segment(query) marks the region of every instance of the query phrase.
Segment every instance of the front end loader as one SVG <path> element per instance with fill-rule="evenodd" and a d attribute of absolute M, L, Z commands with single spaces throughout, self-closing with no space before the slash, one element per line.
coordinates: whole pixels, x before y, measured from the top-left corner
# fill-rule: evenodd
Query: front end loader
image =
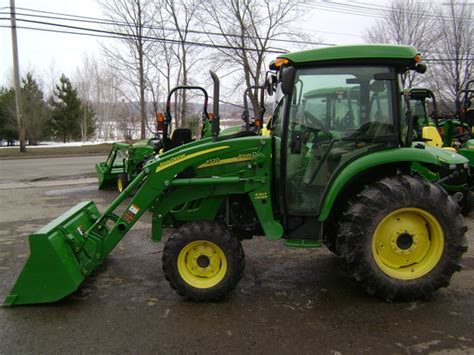
<path fill-rule="evenodd" d="M 111 150 L 106 161 L 97 163 L 95 167 L 98 179 L 99 189 L 116 188 L 120 192 L 136 177 L 147 160 L 153 158 L 157 151 L 156 145 L 157 139 L 151 139 L 147 142 L 142 141 L 131 144 L 118 142 L 113 143 Z"/>
<path fill-rule="evenodd" d="M 447 286 L 453 273 L 460 269 L 460 259 L 467 249 L 465 235 L 466 227 L 458 205 L 440 186 L 412 172 L 411 167 L 415 162 L 435 173 L 442 168 L 440 161 L 422 145 L 412 146 L 410 130 L 402 130 L 409 122 L 403 121 L 401 113 L 401 91 L 398 78 L 408 70 L 424 71 L 418 52 L 410 46 L 364 45 L 318 49 L 281 55 L 271 66 L 275 76 L 268 83 L 268 89 L 275 94 L 275 105 L 268 137 L 249 132 L 225 136 L 219 135 L 219 106 L 215 105 L 211 136 L 167 151 L 146 163 L 139 174 L 101 215 L 92 202 L 83 202 L 30 236 L 31 255 L 4 304 L 8 306 L 56 301 L 75 291 L 84 279 L 96 269 L 145 212 L 152 213 L 151 236 L 154 241 L 161 241 L 165 227 L 173 230 L 166 242 L 162 258 L 164 273 L 172 288 L 183 297 L 198 301 L 220 300 L 235 288 L 244 272 L 244 252 L 238 236 L 229 231 L 230 201 L 241 196 L 243 207 L 256 216 L 261 234 L 270 240 L 284 239 L 287 246 L 313 248 L 324 244 L 338 256 L 348 275 L 370 294 L 386 300 L 414 300 L 428 297 L 439 288 Z M 342 86 L 358 92 L 360 105 L 352 108 L 352 121 L 340 126 L 313 107 L 306 105 L 303 99 L 308 91 L 329 87 Z M 379 105 L 373 105 L 375 95 L 386 97 Z M 213 96 L 218 97 L 218 83 L 216 79 Z"/>

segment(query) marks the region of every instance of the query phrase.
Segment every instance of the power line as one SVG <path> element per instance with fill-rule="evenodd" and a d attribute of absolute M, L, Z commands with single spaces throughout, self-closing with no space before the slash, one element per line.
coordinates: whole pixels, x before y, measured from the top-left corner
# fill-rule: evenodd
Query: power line
<path fill-rule="evenodd" d="M 128 23 L 124 21 L 112 20 L 102 18 L 82 16 L 74 15 L 63 13 L 52 12 L 26 8 L 22 8 L 18 7 L 18 9 L 35 13 L 42 13 L 48 15 L 39 15 L 23 13 L 17 13 L 17 15 L 32 17 L 69 21 L 98 24 L 107 25 L 128 25 Z M 320 42 L 304 41 L 289 39 L 269 38 L 270 41 L 279 42 L 292 43 L 316 45 L 333 45 L 335 44 Z M 196 30 L 192 29 L 188 29 L 187 32 L 191 33 L 202 34 L 213 36 L 217 36 L 239 38 L 242 36 L 234 34 L 205 31 Z M 162 30 L 176 32 L 178 30 L 171 28 L 162 28 L 146 25 L 145 28 L 153 30 Z M 244 38 L 251 39 L 257 39 L 262 40 L 263 38 L 255 36 L 247 36 Z M 6 12 L 1 14 L 7 14 Z M 50 15 L 56 15 L 54 16 L 48 16 Z"/>
<path fill-rule="evenodd" d="M 425 62 L 451 62 L 455 60 L 455 58 L 435 58 L 431 59 L 424 59 Z M 474 61 L 474 57 L 472 58 L 466 58 L 462 60 L 466 61 Z"/>
<path fill-rule="evenodd" d="M 408 11 L 401 9 L 394 9 L 382 6 L 372 6 L 372 4 L 362 3 L 367 6 L 361 6 L 360 4 L 348 3 L 341 3 L 329 0 L 322 3 L 314 3 L 314 0 L 310 3 L 304 2 L 299 3 L 304 7 L 326 11 L 363 16 L 370 15 L 380 17 L 390 13 L 410 15 L 424 16 L 436 19 L 440 19 L 451 20 L 455 19 L 461 21 L 472 21 L 468 18 L 454 16 L 454 17 L 447 15 L 415 11 Z"/>
<path fill-rule="evenodd" d="M 65 34 L 82 35 L 94 37 L 115 39 L 136 38 L 136 35 L 120 32 L 83 27 L 74 26 L 50 22 L 29 20 L 25 19 L 18 19 L 18 21 L 47 26 L 59 27 L 69 29 L 67 30 L 56 30 L 45 28 L 25 26 L 19 26 L 17 28 Z M 258 52 L 262 50 L 254 48 L 234 47 L 226 45 L 221 45 L 217 44 L 192 41 L 185 41 L 184 43 L 188 45 L 212 48 L 216 48 L 238 50 L 245 50 Z M 174 44 L 181 44 L 181 41 L 173 39 L 150 36 L 142 36 L 140 37 L 146 40 L 166 42 Z M 278 50 L 269 49 L 264 52 L 280 54 L 288 51 L 284 49 Z M 42 13 L 60 14 L 45 11 L 21 8 L 30 11 L 36 11 Z M 73 17 L 95 19 L 90 17 L 71 15 L 66 15 Z M 198 31 L 194 31 L 203 34 L 213 34 L 212 32 Z M 433 53 L 448 54 L 447 52 L 439 51 L 430 51 Z M 121 22 L 109 21 L 110 24 L 117 24 Z M 427 62 L 437 60 L 435 59 L 428 59 Z M 44 16 L 35 15 L 27 15 L 32 16 L 42 17 Z M 0 20 L 8 20 L 8 18 L 0 18 Z M 0 26 L 4 28 L 10 28 L 10 26 Z M 323 43 L 326 45 L 336 45 L 334 44 Z M 439 59 L 447 61 L 451 59 Z M 86 33 L 82 32 L 76 32 L 79 31 L 86 31 Z M 304 42 L 305 43 L 311 44 L 312 42 Z M 79 21 L 82 22 L 90 22 L 88 21 Z M 318 42 L 313 42 L 314 43 L 322 44 Z M 218 34 L 224 36 L 226 34 Z M 49 18 L 48 15 L 44 17 Z M 6 13 L 0 13 L 1 14 L 8 14 Z M 67 21 L 69 19 L 63 19 Z"/>
<path fill-rule="evenodd" d="M 97 32 L 102 32 L 100 33 L 94 33 L 80 32 L 69 30 L 62 30 L 46 28 L 25 26 L 17 26 L 18 29 L 32 30 L 52 33 L 65 34 L 78 35 L 110 39 L 117 39 L 136 38 L 137 36 L 130 34 L 114 32 L 102 30 L 97 30 L 64 25 L 54 24 L 60 27 L 70 28 L 79 30 Z M 258 51 L 257 49 L 238 47 L 234 47 L 202 42 L 190 42 L 188 41 L 184 43 L 193 46 L 212 48 L 232 49 L 237 50 Z M 142 36 L 142 38 L 153 41 L 162 42 L 169 42 L 175 44 L 180 44 L 179 40 L 166 39 L 162 38 L 147 36 Z M 451 61 L 455 59 L 429 59 L 425 58 L 424 62 L 447 61 Z M 265 52 L 279 54 L 287 52 L 287 50 L 283 50 L 279 51 L 275 50 L 265 50 Z M 429 53 L 448 54 L 448 52 L 442 51 L 431 51 Z M 48 24 L 42 22 L 26 20 L 23 21 L 38 24 Z M 0 28 L 12 28 L 8 25 L 0 25 Z M 0 20 L 9 20 L 6 18 L 0 18 Z M 470 57 L 463 60 L 472 60 Z M 21 19 L 17 19 L 17 21 L 22 21 Z"/>
<path fill-rule="evenodd" d="M 104 37 L 113 38 L 110 36 L 103 36 L 106 35 L 111 35 L 121 39 L 132 38 L 137 38 L 138 36 L 131 34 L 119 32 L 95 29 L 47 22 L 21 19 L 17 19 L 17 21 L 29 23 L 70 29 L 76 31 L 60 31 L 36 27 L 18 26 L 18 28 L 33 30 L 42 30 L 50 32 L 77 34 L 88 35 L 94 37 Z M 280 54 L 286 52 L 286 50 L 279 50 L 279 51 L 270 49 L 262 50 L 254 48 L 235 47 L 231 46 L 200 42 L 190 41 L 182 41 L 173 39 L 149 36 L 139 36 L 143 39 L 146 40 L 176 44 L 184 44 L 192 46 L 203 47 L 237 50 L 244 50 L 254 52 L 262 52 Z M 0 18 L 0 20 L 8 20 L 8 18 Z M 81 32 L 74 32 L 77 31 L 88 31 L 85 33 Z M 86 33 L 91 31 L 93 33 Z M 2 27 L 8 27 L 7 25 Z M 96 34 L 102 34 L 100 36 Z"/>
<path fill-rule="evenodd" d="M 113 24 L 122 25 L 127 23 L 123 21 L 113 20 L 103 18 L 83 16 L 54 12 L 40 10 L 29 8 L 16 7 L 25 11 L 27 11 L 67 17 L 63 20 L 67 20 L 76 21 L 73 19 L 82 19 L 86 22 L 101 24 Z M 270 39 L 273 41 L 277 41 L 293 43 L 297 43 L 319 45 L 330 45 L 327 43 L 305 41 L 277 39 Z M 240 38 L 240 35 L 233 34 L 204 31 L 192 30 L 188 30 L 188 32 L 197 33 L 201 33 L 221 36 L 238 37 Z M 348 33 L 332 32 L 321 30 L 317 30 L 317 32 L 332 34 L 337 34 L 358 37 L 362 37 L 359 35 L 350 34 Z M 176 31 L 176 29 L 164 28 L 167 30 Z M 35 16 L 30 14 L 20 14 L 26 16 Z M 145 26 L 152 29 L 157 27 L 151 26 Z M 305 29 L 305 31 L 312 31 L 314 30 L 309 30 Z M 259 38 L 250 36 L 249 38 Z M 43 16 L 37 15 L 38 18 Z M 49 18 L 48 16 L 44 16 L 45 18 Z M 51 19 L 55 19 L 55 17 L 51 17 Z"/>

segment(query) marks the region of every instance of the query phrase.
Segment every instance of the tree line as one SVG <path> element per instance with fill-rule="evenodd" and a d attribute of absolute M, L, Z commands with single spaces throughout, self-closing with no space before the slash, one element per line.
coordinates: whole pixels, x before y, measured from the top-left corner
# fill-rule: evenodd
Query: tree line
<path fill-rule="evenodd" d="M 57 103 L 42 99 L 45 104 L 44 115 L 48 117 L 39 135 L 60 140 L 83 139 L 91 136 L 94 127 L 99 139 L 115 139 L 113 131 L 118 125 L 124 136 L 131 136 L 130 127 L 137 126 L 141 138 L 145 138 L 148 132 L 153 130 L 153 117 L 164 110 L 163 104 L 170 89 L 178 85 L 211 85 L 207 72 L 211 69 L 218 72 L 223 82 L 222 99 L 236 103 L 240 102 L 245 87 L 263 84 L 269 61 L 290 46 L 292 50 L 309 49 L 322 44 L 320 37 L 294 29 L 300 23 L 311 20 L 306 3 L 287 0 L 99 0 L 104 16 L 99 22 L 108 32 L 121 35 L 102 41 L 102 50 L 99 56 L 86 56 L 72 78 L 82 107 L 70 110 L 75 113 L 73 133 L 58 133 L 62 127 L 72 128 L 71 124 L 59 123 L 62 107 L 58 104 L 62 99 L 54 93 Z M 455 93 L 469 80 L 473 79 L 472 66 L 474 51 L 473 8 L 468 0 L 447 0 L 442 3 L 428 2 L 420 0 L 393 0 L 380 13 L 375 25 L 368 29 L 364 39 L 371 43 L 391 43 L 412 45 L 420 51 L 428 64 L 428 72 L 423 75 L 415 74 L 404 79 L 403 86 L 421 85 L 431 88 L 448 105 L 454 102 Z M 195 113 L 189 103 L 198 100 L 194 92 L 179 91 L 173 99 L 173 127 L 183 127 L 195 123 L 187 122 Z M 258 110 L 256 93 L 251 93 L 249 99 L 254 111 Z M 7 101 L 12 89 L 2 89 L 2 107 Z M 0 124 L 0 130 L 7 132 L 14 130 L 10 120 L 8 124 Z M 29 133 L 31 142 L 39 140 Z M 66 90 L 67 86 L 60 83 L 59 87 Z M 24 117 L 28 120 L 26 111 Z"/>
<path fill-rule="evenodd" d="M 473 17 L 474 7 L 471 1 L 465 0 L 448 0 L 441 3 L 418 0 L 392 0 L 388 10 L 373 26 L 366 31 L 365 40 L 371 43 L 387 43 L 411 45 L 419 50 L 428 66 L 427 72 L 421 76 L 414 71 L 404 78 L 405 87 L 421 86 L 429 88 L 436 93 L 438 100 L 443 103 L 444 108 L 454 112 L 456 108 L 456 94 L 465 87 L 466 83 L 474 78 L 474 21 Z"/>
<path fill-rule="evenodd" d="M 27 73 L 21 80 L 21 116 L 25 129 L 26 140 L 29 145 L 37 145 L 40 141 L 51 140 L 67 142 L 80 140 L 84 141 L 92 137 L 95 133 L 95 113 L 89 103 L 79 98 L 77 89 L 73 87 L 71 81 L 63 73 L 55 87 L 53 93 L 49 98 L 45 97 L 44 93 L 38 82 L 31 73 Z M 0 142 L 4 141 L 11 146 L 18 137 L 18 132 L 16 120 L 15 95 L 14 88 L 0 87 Z"/>

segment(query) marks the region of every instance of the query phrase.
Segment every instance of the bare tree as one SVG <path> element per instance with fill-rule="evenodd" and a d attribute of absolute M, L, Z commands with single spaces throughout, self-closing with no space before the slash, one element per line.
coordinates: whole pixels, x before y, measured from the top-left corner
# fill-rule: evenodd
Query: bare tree
<path fill-rule="evenodd" d="M 84 112 L 83 121 L 81 125 L 83 140 L 87 135 L 86 113 L 92 108 L 96 115 L 96 138 L 108 140 L 116 138 L 113 130 L 114 126 L 120 125 L 117 115 L 120 107 L 121 91 L 121 82 L 114 71 L 112 66 L 107 63 L 100 63 L 96 57 L 87 54 L 83 56 L 82 64 L 76 70 L 74 78 L 77 87 L 78 93 L 83 103 L 88 103 L 83 108 Z"/>
<path fill-rule="evenodd" d="M 196 23 L 198 12 L 201 8 L 202 0 L 164 0 L 164 7 L 169 16 L 169 21 L 177 35 L 179 45 L 172 47 L 174 53 L 178 61 L 179 65 L 177 76 L 177 85 L 188 86 L 188 75 L 192 65 L 189 58 L 192 47 L 186 42 L 189 40 L 190 32 Z M 179 108 L 176 113 L 176 125 L 183 126 L 185 125 L 187 106 L 186 89 L 179 92 Z M 178 100 L 175 101 L 177 105 Z"/>
<path fill-rule="evenodd" d="M 432 52 L 436 45 L 435 39 L 436 37 L 437 18 L 434 13 L 431 3 L 418 0 L 392 0 L 388 11 L 386 11 L 384 16 L 378 20 L 375 24 L 366 31 L 365 38 L 369 43 L 383 43 L 411 45 L 418 49 L 424 56 Z M 402 77 L 403 84 L 408 87 L 411 87 L 419 81 L 419 76 L 417 76 L 415 71 L 411 71 Z"/>
<path fill-rule="evenodd" d="M 265 74 L 265 61 L 268 50 L 275 49 L 272 45 L 272 40 L 287 38 L 297 34 L 290 34 L 288 29 L 297 16 L 298 2 L 289 0 L 211 0 L 203 5 L 204 9 L 207 15 L 207 19 L 202 21 L 213 32 L 217 32 L 220 36 L 209 35 L 209 39 L 216 45 L 223 45 L 228 48 L 216 47 L 218 52 L 217 59 L 222 63 L 230 64 L 232 70 L 238 68 L 243 72 L 244 81 L 239 80 L 239 84 L 247 87 L 261 84 Z M 257 112 L 257 94 L 251 95 L 251 101 L 255 112 Z"/>
<path fill-rule="evenodd" d="M 447 101 L 454 102 L 458 91 L 463 88 L 468 81 L 474 78 L 473 70 L 474 44 L 474 28 L 473 9 L 472 2 L 465 0 L 447 0 L 440 12 L 442 15 L 438 35 L 438 51 L 434 53 L 432 57 L 436 70 L 436 76 L 433 76 L 433 84 L 442 98 Z M 457 105 L 456 109 L 460 109 Z"/>
<path fill-rule="evenodd" d="M 91 98 L 93 95 L 93 83 L 90 77 L 90 75 L 93 70 L 93 59 L 87 55 L 84 55 L 83 59 L 83 63 L 82 67 L 77 68 L 74 78 L 75 85 L 79 96 L 82 102 L 82 118 L 79 124 L 81 131 L 81 139 L 84 144 L 88 136 L 88 131 L 87 116 L 90 109 L 91 102 Z"/>
<path fill-rule="evenodd" d="M 152 103 L 153 115 L 160 111 L 160 101 L 164 101 L 174 82 L 174 68 L 179 66 L 175 52 L 173 48 L 175 45 L 172 41 L 158 40 L 154 50 L 146 54 L 148 62 L 153 70 L 150 70 L 146 80 Z M 155 37 L 159 39 L 171 39 L 175 37 L 175 32 L 172 28 L 170 17 L 163 4 L 157 3 L 156 5 L 159 9 L 156 14 L 155 18 L 154 33 Z"/>
<path fill-rule="evenodd" d="M 140 123 L 140 135 L 143 140 L 146 135 L 146 121 L 147 117 L 145 88 L 147 71 L 150 67 L 146 63 L 147 53 L 153 50 L 155 43 L 153 36 L 153 27 L 154 19 L 157 8 L 152 0 L 102 0 L 100 3 L 104 11 L 105 15 L 114 21 L 113 30 L 125 35 L 120 41 L 122 45 L 117 47 L 109 46 L 104 46 L 104 51 L 112 64 L 117 75 L 132 88 L 133 96 L 139 99 Z M 132 102 L 128 95 L 124 95 Z"/>

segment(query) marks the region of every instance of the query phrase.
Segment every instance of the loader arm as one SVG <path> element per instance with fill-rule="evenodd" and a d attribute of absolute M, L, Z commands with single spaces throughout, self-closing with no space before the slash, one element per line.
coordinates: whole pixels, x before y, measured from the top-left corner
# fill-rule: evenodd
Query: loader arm
<path fill-rule="evenodd" d="M 145 166 L 143 171 L 132 183 L 109 207 L 104 214 L 91 229 L 92 234 L 97 229 L 103 229 L 108 220 L 116 221 L 108 235 L 104 240 L 101 261 L 106 258 L 109 253 L 147 209 L 153 211 L 153 240 L 161 240 L 161 226 L 166 216 L 178 206 L 195 201 L 201 202 L 187 210 L 188 218 L 193 220 L 206 219 L 214 219 L 217 212 L 218 204 L 227 195 L 240 193 L 249 195 L 266 235 L 269 239 L 276 239 L 282 236 L 283 228 L 273 217 L 271 194 L 271 137 L 246 137 L 245 138 L 205 143 L 201 145 L 193 145 L 187 149 L 181 149 L 163 158 L 158 158 Z M 117 217 L 113 212 L 139 184 L 139 189 L 121 216 Z M 180 173 L 191 170 L 192 177 L 181 177 Z M 216 197 L 210 200 L 212 207 L 205 201 L 210 197 Z M 181 219 L 175 214 L 174 219 Z"/>

